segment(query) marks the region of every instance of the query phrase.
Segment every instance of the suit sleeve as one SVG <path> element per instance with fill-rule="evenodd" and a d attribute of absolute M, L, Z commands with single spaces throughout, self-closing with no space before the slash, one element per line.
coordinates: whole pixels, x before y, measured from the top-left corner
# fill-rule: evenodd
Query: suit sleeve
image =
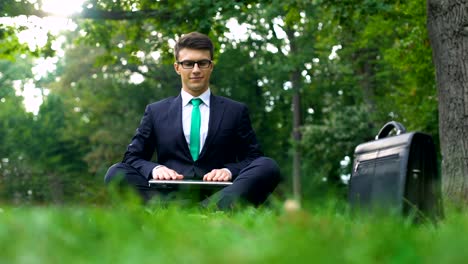
<path fill-rule="evenodd" d="M 123 162 L 130 165 L 136 169 L 144 176 L 147 178 L 151 177 L 153 168 L 160 164 L 150 161 L 154 153 L 155 149 L 155 142 L 156 142 L 153 124 L 152 112 L 149 105 L 145 109 L 144 115 L 136 132 L 132 139 L 131 143 L 128 146 L 124 156 Z"/>
<path fill-rule="evenodd" d="M 238 125 L 236 130 L 238 141 L 238 148 L 236 148 L 237 154 L 236 152 L 237 159 L 237 163 L 231 163 L 225 164 L 225 167 L 230 170 L 234 179 L 236 178 L 241 170 L 246 167 L 254 160 L 259 157 L 264 156 L 257 141 L 255 133 L 252 127 L 247 107 L 243 104 L 241 113 L 239 118 Z"/>

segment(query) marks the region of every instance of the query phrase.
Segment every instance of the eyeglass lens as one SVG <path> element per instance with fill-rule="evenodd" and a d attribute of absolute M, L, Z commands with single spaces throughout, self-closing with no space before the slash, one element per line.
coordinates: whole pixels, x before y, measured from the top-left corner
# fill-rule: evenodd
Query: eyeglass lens
<path fill-rule="evenodd" d="M 187 60 L 185 61 L 179 62 L 182 66 L 182 67 L 186 69 L 190 69 L 194 67 L 195 63 L 197 64 L 199 68 L 207 68 L 211 65 L 211 61 L 209 60 L 191 61 Z"/>

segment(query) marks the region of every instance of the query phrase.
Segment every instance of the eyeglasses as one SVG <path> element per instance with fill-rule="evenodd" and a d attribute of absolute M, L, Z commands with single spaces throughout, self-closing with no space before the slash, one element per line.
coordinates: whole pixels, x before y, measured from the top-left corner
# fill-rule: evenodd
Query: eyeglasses
<path fill-rule="evenodd" d="M 176 62 L 181 65 L 183 69 L 193 69 L 195 64 L 197 64 L 200 69 L 204 69 L 209 68 L 213 61 L 205 59 L 204 60 L 194 61 L 188 60 L 180 61 Z"/>

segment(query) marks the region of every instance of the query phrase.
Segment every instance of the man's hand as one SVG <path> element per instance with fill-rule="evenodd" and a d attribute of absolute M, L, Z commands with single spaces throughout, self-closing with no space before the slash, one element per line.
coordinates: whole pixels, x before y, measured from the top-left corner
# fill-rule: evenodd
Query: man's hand
<path fill-rule="evenodd" d="M 230 171 L 227 169 L 213 169 L 212 171 L 204 175 L 203 180 L 206 181 L 229 181 L 232 179 L 232 175 Z"/>
<path fill-rule="evenodd" d="M 155 167 L 152 171 L 152 175 L 153 179 L 160 180 L 179 180 L 183 179 L 183 175 L 179 174 L 175 171 L 164 166 L 157 166 L 159 167 Z"/>

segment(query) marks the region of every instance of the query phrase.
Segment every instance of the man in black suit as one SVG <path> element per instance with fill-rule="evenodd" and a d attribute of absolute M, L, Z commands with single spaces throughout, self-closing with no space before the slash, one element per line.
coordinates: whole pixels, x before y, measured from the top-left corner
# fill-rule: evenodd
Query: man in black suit
<path fill-rule="evenodd" d="M 247 107 L 243 104 L 224 97 L 213 95 L 209 88 L 209 80 L 214 67 L 213 61 L 213 45 L 210 39 L 204 34 L 193 32 L 181 37 L 175 47 L 175 70 L 181 78 L 182 87 L 180 95 L 164 99 L 147 106 L 140 124 L 124 156 L 123 162 L 113 165 L 108 171 L 105 177 L 106 184 L 118 178 L 118 173 L 123 175 L 123 182 L 135 187 L 145 200 L 150 199 L 153 191 L 148 184 L 149 179 L 179 180 L 186 179 L 197 179 L 205 181 L 232 181 L 232 185 L 224 188 L 217 194 L 205 199 L 202 204 L 210 202 L 216 203 L 219 208 L 230 208 L 240 199 L 256 206 L 262 204 L 278 184 L 280 175 L 278 166 L 274 160 L 263 156 L 251 125 Z M 157 162 L 150 161 L 156 150 Z"/>

